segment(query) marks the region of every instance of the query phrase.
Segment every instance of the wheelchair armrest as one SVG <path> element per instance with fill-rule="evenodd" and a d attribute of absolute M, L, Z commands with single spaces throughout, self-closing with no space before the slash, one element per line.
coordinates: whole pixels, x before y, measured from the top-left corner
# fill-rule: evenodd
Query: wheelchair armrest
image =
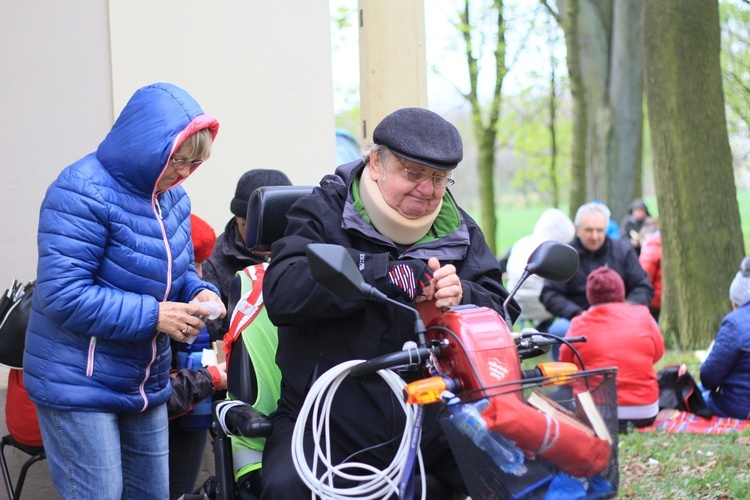
<path fill-rule="evenodd" d="M 265 437 L 271 434 L 272 428 L 272 421 L 265 415 L 248 404 L 240 401 L 215 401 L 213 404 L 213 423 L 223 430 L 225 430 L 227 435 L 231 435 L 247 437 Z"/>

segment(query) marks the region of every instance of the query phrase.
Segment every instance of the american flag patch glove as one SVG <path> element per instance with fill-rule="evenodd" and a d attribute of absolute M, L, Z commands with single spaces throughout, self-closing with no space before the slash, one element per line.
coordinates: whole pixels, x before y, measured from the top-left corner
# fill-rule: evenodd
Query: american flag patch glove
<path fill-rule="evenodd" d="M 433 276 L 432 272 L 423 261 L 415 259 L 396 261 L 390 265 L 389 277 L 391 284 L 395 287 L 397 292 L 405 298 L 413 302 L 423 291 L 430 283 Z"/>

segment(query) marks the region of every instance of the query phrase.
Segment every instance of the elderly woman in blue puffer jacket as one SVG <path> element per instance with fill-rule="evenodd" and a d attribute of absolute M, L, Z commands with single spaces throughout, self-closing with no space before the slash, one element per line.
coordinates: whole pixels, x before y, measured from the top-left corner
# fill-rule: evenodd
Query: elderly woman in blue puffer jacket
<path fill-rule="evenodd" d="M 169 377 L 171 356 L 169 337 L 182 342 L 198 334 L 209 311 L 196 302 L 216 301 L 227 314 L 214 286 L 200 279 L 194 266 L 190 224 L 190 199 L 180 184 L 209 157 L 219 122 L 205 114 L 189 94 L 174 85 L 162 83 L 140 88 L 132 97 L 97 150 L 65 168 L 49 188 L 41 206 L 38 233 L 39 256 L 36 287 L 26 341 L 24 371 L 26 388 L 36 405 L 53 483 L 64 498 L 165 498 L 169 497 L 167 407 L 171 387 Z"/>
<path fill-rule="evenodd" d="M 700 369 L 700 378 L 704 391 L 704 396 L 710 410 L 719 417 L 729 417 L 741 419 L 750 419 L 750 257 L 745 257 L 741 263 L 740 269 L 731 283 L 729 293 L 733 311 L 724 317 L 710 352 Z"/>

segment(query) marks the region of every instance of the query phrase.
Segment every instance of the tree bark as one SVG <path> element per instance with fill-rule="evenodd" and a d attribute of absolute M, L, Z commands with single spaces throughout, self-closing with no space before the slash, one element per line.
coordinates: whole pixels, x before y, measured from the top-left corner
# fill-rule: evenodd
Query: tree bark
<path fill-rule="evenodd" d="M 502 86 L 507 70 L 505 63 L 505 25 L 503 15 L 503 1 L 497 0 L 491 1 L 491 8 L 496 17 L 497 41 L 493 53 L 495 61 L 495 82 L 492 99 L 486 110 L 479 101 L 478 92 L 478 81 L 479 67 L 474 51 L 472 36 L 474 31 L 470 16 L 470 0 L 464 0 L 463 10 L 459 14 L 461 21 L 461 29 L 465 44 L 465 50 L 470 83 L 470 93 L 464 96 L 471 105 L 473 131 L 478 144 L 478 170 L 480 201 L 481 226 L 490 249 L 497 254 L 497 221 L 495 202 L 494 170 L 497 132 L 502 100 Z"/>
<path fill-rule="evenodd" d="M 655 180 L 661 222 L 664 287 L 661 322 L 664 336 L 679 348 L 705 348 L 717 331 L 721 318 L 730 310 L 728 287 L 743 255 L 743 242 L 726 123 L 720 64 L 720 35 L 718 2 L 706 0 L 646 0 L 644 16 L 644 56 L 646 77 L 645 84 L 651 135 Z"/>
<path fill-rule="evenodd" d="M 560 21 L 564 32 L 567 52 L 567 65 L 570 82 L 572 101 L 572 123 L 571 164 L 571 185 L 569 211 L 572 220 L 575 216 L 577 208 L 587 202 L 586 185 L 586 180 L 587 116 L 587 97 L 582 75 L 578 34 L 579 6 L 579 0 L 565 0 L 557 3 L 560 7 Z"/>
<path fill-rule="evenodd" d="M 608 170 L 607 203 L 615 220 L 620 221 L 626 214 L 632 201 L 642 196 L 643 103 L 642 26 L 643 0 L 615 0 L 614 7 L 612 38 L 612 54 L 610 64 L 610 80 L 607 100 L 609 104 L 612 123 L 607 140 L 608 162 Z"/>
<path fill-rule="evenodd" d="M 641 195 L 642 137 L 643 122 L 642 99 L 641 17 L 642 0 L 559 0 L 560 20 L 566 39 L 568 65 L 573 103 L 573 130 L 570 210 L 572 217 L 580 205 L 594 199 L 599 199 L 608 205 L 616 221 L 625 215 L 632 200 Z"/>

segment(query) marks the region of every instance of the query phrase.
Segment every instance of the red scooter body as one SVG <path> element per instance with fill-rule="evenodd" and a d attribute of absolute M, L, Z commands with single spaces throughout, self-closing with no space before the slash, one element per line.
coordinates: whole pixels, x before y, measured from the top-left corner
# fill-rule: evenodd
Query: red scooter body
<path fill-rule="evenodd" d="M 429 323 L 425 337 L 428 344 L 434 340 L 441 342 L 440 358 L 434 360 L 437 368 L 441 375 L 460 380 L 463 392 L 473 399 L 479 397 L 478 393 L 470 391 L 481 390 L 485 396 L 493 394 L 492 387 L 502 384 L 504 389 L 511 390 L 520 386 L 509 382 L 522 380 L 519 355 L 512 335 L 505 322 L 496 311 L 486 307 L 462 306 L 447 311 L 437 316 Z M 512 391 L 520 398 L 523 391 Z M 444 329 L 431 328 L 438 325 Z"/>

